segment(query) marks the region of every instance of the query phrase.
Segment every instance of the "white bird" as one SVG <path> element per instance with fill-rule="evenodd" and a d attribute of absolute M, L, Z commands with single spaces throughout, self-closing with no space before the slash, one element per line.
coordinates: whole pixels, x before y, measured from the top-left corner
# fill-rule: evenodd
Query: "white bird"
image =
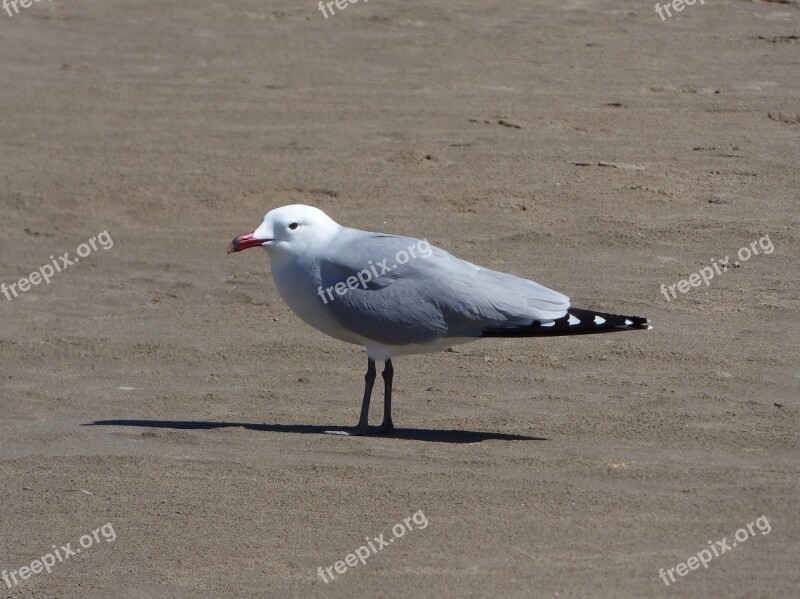
<path fill-rule="evenodd" d="M 317 208 L 305 205 L 289 205 L 267 212 L 257 230 L 237 237 L 229 245 L 228 254 L 254 247 L 264 247 L 272 264 L 272 278 L 281 297 L 302 320 L 324 333 L 339 340 L 364 346 L 368 356 L 365 388 L 358 426 L 344 434 L 368 434 L 368 410 L 376 373 L 375 360 L 385 362 L 382 375 L 385 383 L 383 423 L 374 431 L 382 433 L 392 430 L 391 401 L 393 370 L 392 359 L 399 355 L 443 351 L 454 345 L 488 337 L 527 337 L 601 333 L 652 328 L 646 318 L 618 315 L 571 308 L 568 297 L 529 280 L 477 266 L 419 239 L 371 232 L 341 226 Z"/>

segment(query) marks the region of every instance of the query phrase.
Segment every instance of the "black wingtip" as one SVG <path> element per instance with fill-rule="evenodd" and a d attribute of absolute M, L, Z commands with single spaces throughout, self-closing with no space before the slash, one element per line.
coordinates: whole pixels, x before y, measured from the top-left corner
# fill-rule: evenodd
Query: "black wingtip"
<path fill-rule="evenodd" d="M 522 337 L 577 335 L 617 332 L 629 330 L 648 330 L 654 328 L 649 320 L 643 317 L 619 315 L 576 308 L 570 308 L 566 315 L 556 320 L 543 322 L 535 321 L 528 325 L 505 327 L 493 327 L 482 332 L 483 337 Z"/>

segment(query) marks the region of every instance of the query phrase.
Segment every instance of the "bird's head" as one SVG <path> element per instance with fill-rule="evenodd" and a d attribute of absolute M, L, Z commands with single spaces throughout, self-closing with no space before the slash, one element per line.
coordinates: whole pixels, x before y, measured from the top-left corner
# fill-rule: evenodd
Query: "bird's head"
<path fill-rule="evenodd" d="M 323 248 L 337 230 L 341 227 L 321 210 L 311 206 L 296 204 L 274 209 L 265 215 L 260 226 L 255 231 L 235 237 L 229 244 L 228 253 L 237 252 L 253 247 L 263 247 L 270 253 L 292 254 L 296 255 Z"/>

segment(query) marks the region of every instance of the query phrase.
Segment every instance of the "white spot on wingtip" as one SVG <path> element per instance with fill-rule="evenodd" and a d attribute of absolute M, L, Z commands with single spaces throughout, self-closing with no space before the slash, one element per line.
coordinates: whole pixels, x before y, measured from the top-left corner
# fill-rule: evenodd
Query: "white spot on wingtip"
<path fill-rule="evenodd" d="M 599 316 L 595 316 L 594 319 L 594 323 L 598 325 L 601 325 L 605 323 L 606 321 L 605 319 Z"/>
<path fill-rule="evenodd" d="M 579 324 L 580 322 L 580 320 L 574 316 L 570 314 L 569 317 L 568 324 L 571 325 Z"/>
<path fill-rule="evenodd" d="M 630 319 L 626 319 L 624 324 L 627 326 L 629 326 L 633 324 L 631 320 Z"/>

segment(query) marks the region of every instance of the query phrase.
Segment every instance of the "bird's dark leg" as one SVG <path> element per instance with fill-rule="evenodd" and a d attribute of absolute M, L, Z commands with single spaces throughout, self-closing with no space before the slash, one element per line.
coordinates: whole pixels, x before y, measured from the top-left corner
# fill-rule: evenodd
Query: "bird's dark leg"
<path fill-rule="evenodd" d="M 393 426 L 391 414 L 391 401 L 393 378 L 394 371 L 391 359 L 385 360 L 385 366 L 382 375 L 385 384 L 384 397 L 384 412 L 383 421 L 377 431 L 383 433 L 393 430 Z"/>
<path fill-rule="evenodd" d="M 376 377 L 376 367 L 374 359 L 368 358 L 368 367 L 365 376 L 365 387 L 360 416 L 357 426 L 353 429 L 345 431 L 326 431 L 331 434 L 348 435 L 356 436 L 368 434 L 369 430 L 368 425 L 368 418 L 370 401 L 373 388 Z M 384 412 L 382 424 L 374 431 L 380 433 L 385 433 L 390 431 L 394 428 L 391 413 L 391 401 L 394 371 L 391 359 L 386 360 L 382 374 L 384 381 Z"/>
<path fill-rule="evenodd" d="M 329 434 L 346 435 L 358 436 L 356 435 L 364 435 L 368 433 L 368 417 L 370 400 L 376 376 L 376 368 L 374 359 L 368 358 L 368 367 L 365 376 L 365 386 L 364 393 L 359 421 L 357 425 L 354 429 L 343 431 L 325 431 Z"/>
<path fill-rule="evenodd" d="M 368 367 L 365 376 L 365 387 L 360 416 L 356 429 L 350 434 L 366 434 L 368 429 L 368 417 L 370 400 L 376 376 L 376 368 L 374 359 L 368 358 Z"/>

